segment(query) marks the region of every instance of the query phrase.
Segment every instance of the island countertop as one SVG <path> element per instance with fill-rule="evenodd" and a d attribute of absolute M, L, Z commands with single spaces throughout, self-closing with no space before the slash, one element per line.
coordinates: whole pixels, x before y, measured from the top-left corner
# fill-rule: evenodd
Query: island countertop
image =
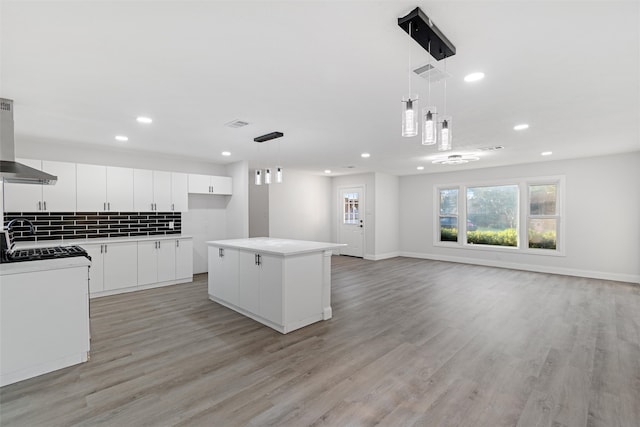
<path fill-rule="evenodd" d="M 209 246 L 227 248 L 255 251 L 276 255 L 285 256 L 289 256 L 334 249 L 345 246 L 347 244 L 340 244 L 324 242 L 296 240 L 264 237 L 256 237 L 258 238 L 235 239 L 211 241 L 206 242 Z"/>

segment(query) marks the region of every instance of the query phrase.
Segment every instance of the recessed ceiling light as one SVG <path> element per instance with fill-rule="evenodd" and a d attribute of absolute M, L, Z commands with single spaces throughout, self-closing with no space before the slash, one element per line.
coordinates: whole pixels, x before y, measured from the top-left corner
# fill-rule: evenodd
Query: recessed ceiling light
<path fill-rule="evenodd" d="M 221 156 L 231 156 L 231 152 L 227 151 L 223 151 L 221 154 L 223 155 Z"/>
<path fill-rule="evenodd" d="M 330 174 L 331 172 L 331 170 L 327 169 L 325 169 L 324 172 L 326 174 Z"/>
<path fill-rule="evenodd" d="M 367 152 L 361 154 L 362 159 L 363 158 L 368 158 L 370 157 L 370 153 L 365 153 Z"/>
<path fill-rule="evenodd" d="M 544 156 L 548 156 L 554 154 L 550 151 L 544 151 L 546 152 L 542 152 L 541 155 Z"/>
<path fill-rule="evenodd" d="M 115 138 L 118 142 L 119 141 L 123 142 L 128 141 L 128 137 L 123 135 L 119 135 L 115 136 Z"/>
<path fill-rule="evenodd" d="M 513 129 L 517 131 L 524 130 L 529 128 L 529 125 L 524 123 L 522 124 L 515 125 Z"/>
<path fill-rule="evenodd" d="M 481 80 L 485 77 L 485 74 L 481 72 L 473 72 L 475 73 L 468 74 L 468 75 L 464 77 L 464 81 L 467 82 L 473 82 Z"/>
<path fill-rule="evenodd" d="M 420 170 L 424 170 L 424 166 L 419 166 L 415 169 Z"/>
<path fill-rule="evenodd" d="M 136 121 L 143 124 L 149 124 L 153 122 L 153 121 L 151 118 L 142 116 L 140 116 L 136 118 Z"/>

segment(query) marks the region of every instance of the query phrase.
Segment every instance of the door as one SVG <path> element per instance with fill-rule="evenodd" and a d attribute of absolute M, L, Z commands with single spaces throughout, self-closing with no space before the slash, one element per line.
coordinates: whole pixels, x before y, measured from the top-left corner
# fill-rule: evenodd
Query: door
<path fill-rule="evenodd" d="M 77 212 L 102 212 L 107 210 L 106 189 L 106 167 L 97 165 L 77 164 L 76 168 L 77 180 Z"/>
<path fill-rule="evenodd" d="M 258 263 L 257 253 L 251 252 L 239 251 L 238 303 L 240 307 L 252 313 L 260 314 L 260 267 Z"/>
<path fill-rule="evenodd" d="M 188 278 L 191 279 L 193 275 L 193 241 L 190 239 L 178 239 L 175 241 L 176 247 L 176 256 L 175 261 L 176 267 L 176 279 L 184 279 Z"/>
<path fill-rule="evenodd" d="M 207 194 L 211 193 L 211 181 L 210 176 L 206 175 L 194 174 L 188 174 L 188 192 L 196 194 Z"/>
<path fill-rule="evenodd" d="M 118 167 L 106 167 L 107 183 L 107 210 L 118 212 L 129 212 L 133 210 L 134 187 L 133 176 L 133 169 Z"/>
<path fill-rule="evenodd" d="M 175 173 L 171 172 L 171 191 L 172 203 L 171 207 L 173 212 L 184 212 L 188 211 L 188 175 L 183 173 Z"/>
<path fill-rule="evenodd" d="M 160 212 L 171 212 L 171 172 L 157 171 L 153 171 L 153 190 L 155 211 Z"/>
<path fill-rule="evenodd" d="M 211 185 L 213 194 L 222 195 L 232 195 L 232 178 L 228 177 L 216 176 L 211 176 Z"/>
<path fill-rule="evenodd" d="M 176 245 L 175 240 L 158 240 L 157 259 L 158 270 L 157 274 L 158 282 L 172 281 L 176 279 Z"/>
<path fill-rule="evenodd" d="M 112 243 L 104 245 L 104 290 L 111 290 L 132 287 L 137 285 L 137 270 L 138 264 L 137 249 L 138 243 L 134 241 L 132 242 Z"/>
<path fill-rule="evenodd" d="M 137 284 L 141 286 L 158 282 L 158 241 L 141 241 L 137 243 L 137 255 L 138 259 L 137 264 Z"/>
<path fill-rule="evenodd" d="M 340 254 L 358 257 L 364 257 L 364 186 L 357 187 L 343 188 L 339 189 L 338 212 L 338 243 L 343 243 L 348 245 L 340 249 Z"/>
<path fill-rule="evenodd" d="M 89 269 L 89 285 L 90 293 L 93 294 L 104 290 L 103 277 L 104 268 L 103 267 L 103 258 L 104 246 L 101 244 L 88 244 L 81 247 L 86 250 L 91 259 L 91 265 Z"/>
<path fill-rule="evenodd" d="M 54 212 L 76 212 L 76 165 L 72 163 L 49 161 L 42 161 L 43 170 L 58 177 L 56 185 L 46 185 L 42 186 L 43 194 L 43 210 Z"/>
<path fill-rule="evenodd" d="M 37 212 L 43 210 L 42 197 L 42 185 L 33 184 L 28 185 L 4 182 L 5 212 Z M 42 162 L 38 160 L 18 159 L 17 157 L 16 161 L 32 168 L 41 170 Z"/>
<path fill-rule="evenodd" d="M 149 212 L 153 210 L 153 172 L 150 170 L 134 169 L 134 211 L 139 212 Z"/>

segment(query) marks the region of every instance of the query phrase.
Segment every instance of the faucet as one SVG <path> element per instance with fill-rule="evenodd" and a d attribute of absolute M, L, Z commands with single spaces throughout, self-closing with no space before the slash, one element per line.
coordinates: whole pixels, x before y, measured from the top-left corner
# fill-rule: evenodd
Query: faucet
<path fill-rule="evenodd" d="M 20 221 L 27 224 L 29 227 L 29 234 L 33 235 L 34 233 L 34 224 L 29 220 L 23 217 L 17 217 L 8 222 L 5 228 L 8 232 L 9 232 L 13 231 L 11 229 L 16 222 Z"/>

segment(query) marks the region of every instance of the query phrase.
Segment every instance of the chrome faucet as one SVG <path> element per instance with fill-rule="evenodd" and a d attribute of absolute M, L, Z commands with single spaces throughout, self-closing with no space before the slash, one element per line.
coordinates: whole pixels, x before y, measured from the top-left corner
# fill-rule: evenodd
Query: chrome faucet
<path fill-rule="evenodd" d="M 20 221 L 27 224 L 29 227 L 29 234 L 33 235 L 34 233 L 34 224 L 29 220 L 23 217 L 17 217 L 8 222 L 5 228 L 9 232 L 11 232 L 13 226 L 16 222 Z"/>

